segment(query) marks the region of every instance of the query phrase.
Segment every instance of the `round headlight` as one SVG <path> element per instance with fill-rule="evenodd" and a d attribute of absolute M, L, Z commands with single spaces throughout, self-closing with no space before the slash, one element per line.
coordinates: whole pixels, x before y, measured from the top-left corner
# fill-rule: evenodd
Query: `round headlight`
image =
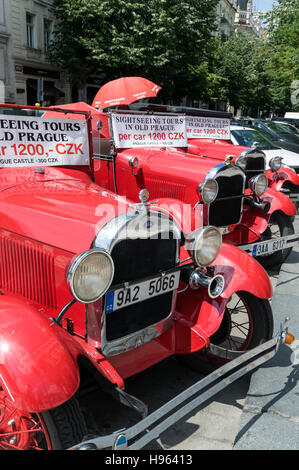
<path fill-rule="evenodd" d="M 200 186 L 199 190 L 202 196 L 203 201 L 207 204 L 211 204 L 216 198 L 218 194 L 219 189 L 217 181 L 214 179 L 210 178 L 206 180 Z"/>
<path fill-rule="evenodd" d="M 89 303 L 94 302 L 101 298 L 110 287 L 114 274 L 114 264 L 110 255 L 102 250 L 96 249 L 91 249 L 79 255 L 72 263 L 67 273 L 67 281 L 70 289 L 74 297 L 79 301 L 83 303 Z"/>
<path fill-rule="evenodd" d="M 247 167 L 247 156 L 245 155 L 241 155 L 236 159 L 235 164 L 240 167 L 243 171 L 245 171 Z"/>
<path fill-rule="evenodd" d="M 261 174 L 251 179 L 250 178 L 249 185 L 250 189 L 254 192 L 256 196 L 260 197 L 261 196 L 266 192 L 268 185 L 268 180 L 266 176 L 267 175 Z"/>
<path fill-rule="evenodd" d="M 193 259 L 196 264 L 200 266 L 207 266 L 211 264 L 217 257 L 221 247 L 222 243 L 222 236 L 218 228 L 211 226 L 196 230 L 188 236 L 187 235 L 186 247 Z"/>
<path fill-rule="evenodd" d="M 269 164 L 272 171 L 277 171 L 281 168 L 282 164 L 282 158 L 278 156 L 274 157 L 270 160 Z"/>

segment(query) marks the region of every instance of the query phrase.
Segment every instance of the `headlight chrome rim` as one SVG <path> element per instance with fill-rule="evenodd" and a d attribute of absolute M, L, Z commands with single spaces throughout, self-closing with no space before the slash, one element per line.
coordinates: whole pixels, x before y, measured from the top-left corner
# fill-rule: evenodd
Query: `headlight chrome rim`
<path fill-rule="evenodd" d="M 278 171 L 282 166 L 282 157 L 276 156 L 270 159 L 269 165 L 272 171 Z"/>
<path fill-rule="evenodd" d="M 212 178 L 207 178 L 199 187 L 199 191 L 201 195 L 202 199 L 205 204 L 210 204 L 214 202 L 218 195 L 219 189 L 218 183 L 216 179 Z M 207 197 L 207 192 L 209 192 L 213 191 L 214 189 L 214 195 L 211 197 Z M 215 186 L 212 190 L 211 186 Z"/>
<path fill-rule="evenodd" d="M 261 174 L 254 177 L 249 180 L 249 186 L 256 196 L 261 197 L 266 191 L 268 187 L 268 179 L 266 175 L 265 174 Z M 262 187 L 264 189 L 261 189 L 262 182 L 259 180 L 264 179 L 264 184 Z"/>
<path fill-rule="evenodd" d="M 236 159 L 235 164 L 236 165 L 244 171 L 246 170 L 247 166 L 247 155 L 242 154 Z"/>
<path fill-rule="evenodd" d="M 97 301 L 104 296 L 110 287 L 114 276 L 115 269 L 113 260 L 111 256 L 107 251 L 97 248 L 93 248 L 82 253 L 73 259 L 67 269 L 66 274 L 66 279 L 69 289 L 76 300 L 80 302 L 85 304 L 89 304 Z M 100 290 L 97 295 L 90 298 L 84 298 L 78 294 L 74 285 L 75 280 L 75 276 L 78 269 L 86 259 L 95 254 L 99 254 L 103 256 L 107 259 L 110 264 L 111 270 L 110 275 L 106 283 L 105 287 Z"/>
<path fill-rule="evenodd" d="M 186 238 L 186 248 L 196 265 L 203 267 L 207 267 L 213 263 L 219 254 L 222 244 L 222 235 L 220 231 L 217 227 L 212 226 L 208 226 L 203 228 L 196 230 L 190 234 Z M 218 242 L 215 238 L 216 243 L 215 247 L 212 247 L 214 253 L 209 253 L 209 248 L 211 251 L 211 246 L 206 245 L 206 246 L 203 245 L 205 238 L 207 239 L 208 235 L 213 231 L 218 239 Z"/>

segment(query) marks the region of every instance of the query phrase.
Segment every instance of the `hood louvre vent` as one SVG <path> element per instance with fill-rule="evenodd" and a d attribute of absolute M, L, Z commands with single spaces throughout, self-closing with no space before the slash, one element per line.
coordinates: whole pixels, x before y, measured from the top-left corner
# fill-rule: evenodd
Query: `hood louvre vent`
<path fill-rule="evenodd" d="M 57 308 L 55 285 L 54 256 L 43 247 L 33 241 L 18 239 L 14 236 L 9 234 L 7 235 L 1 234 L 0 239 L 0 288 L 11 293 L 23 296 L 29 300 L 53 309 Z"/>

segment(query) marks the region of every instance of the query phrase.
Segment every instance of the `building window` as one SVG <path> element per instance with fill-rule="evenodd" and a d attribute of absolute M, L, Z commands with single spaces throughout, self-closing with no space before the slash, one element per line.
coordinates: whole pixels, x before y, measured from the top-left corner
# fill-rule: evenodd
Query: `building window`
<path fill-rule="evenodd" d="M 35 32 L 34 30 L 35 26 L 34 21 L 35 23 L 35 19 L 34 16 L 28 13 L 26 15 L 26 21 L 27 41 L 27 46 L 30 48 L 34 48 L 35 46 L 35 40 L 34 36 Z"/>
<path fill-rule="evenodd" d="M 52 30 L 52 21 L 50 21 L 46 19 L 44 19 L 44 49 L 46 53 L 48 51 L 51 40 Z"/>

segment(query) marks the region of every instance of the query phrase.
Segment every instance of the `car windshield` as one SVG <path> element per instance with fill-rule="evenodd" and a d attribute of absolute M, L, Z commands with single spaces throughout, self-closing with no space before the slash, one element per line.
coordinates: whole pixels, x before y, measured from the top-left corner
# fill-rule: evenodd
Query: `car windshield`
<path fill-rule="evenodd" d="M 289 127 L 287 123 L 286 125 L 283 124 L 271 122 L 267 122 L 267 124 L 266 125 L 272 130 L 278 133 L 278 134 L 280 133 L 284 134 L 285 133 L 292 133 L 294 132 L 287 127 Z"/>
<path fill-rule="evenodd" d="M 231 133 L 237 141 L 238 145 L 243 146 L 251 147 L 255 142 L 258 142 L 257 148 L 264 150 L 271 150 L 279 148 L 271 142 L 271 138 L 265 138 L 262 132 L 258 131 L 254 129 L 239 129 L 237 130 L 231 130 Z"/>
<path fill-rule="evenodd" d="M 299 133 L 295 126 L 292 125 L 287 123 L 275 123 L 275 124 L 283 129 L 283 132 L 285 132 L 293 134 L 299 134 Z"/>

